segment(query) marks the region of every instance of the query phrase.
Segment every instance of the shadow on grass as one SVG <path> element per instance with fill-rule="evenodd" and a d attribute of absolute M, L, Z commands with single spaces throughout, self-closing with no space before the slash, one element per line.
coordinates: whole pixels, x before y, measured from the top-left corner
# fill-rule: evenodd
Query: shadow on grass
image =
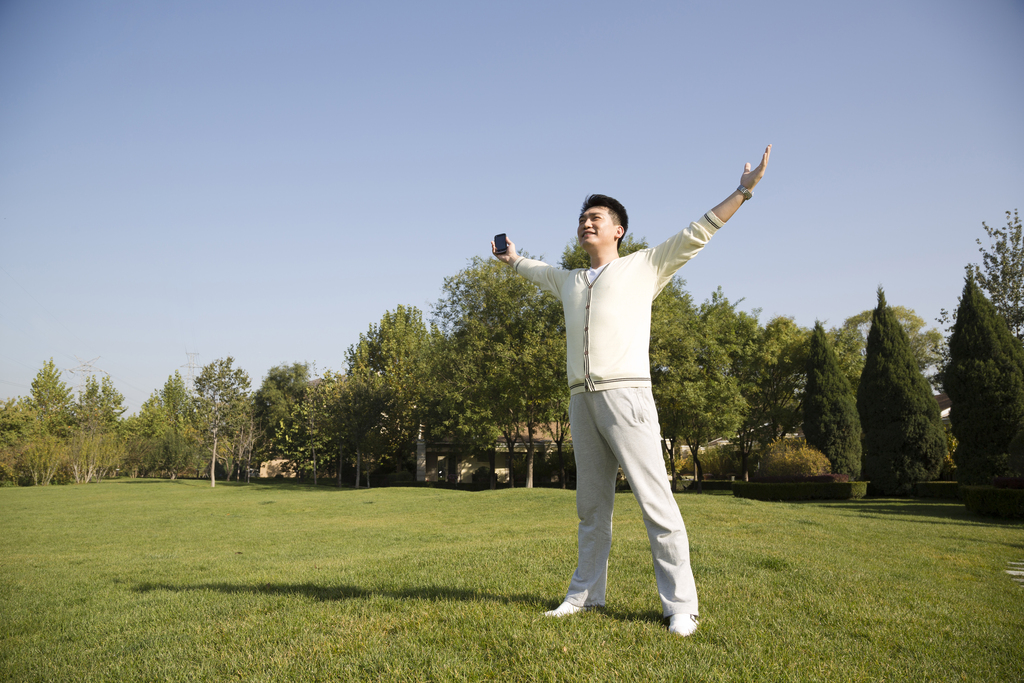
<path fill-rule="evenodd" d="M 960 524 L 980 526 L 1020 526 L 1022 521 L 982 516 L 967 510 L 962 501 L 916 499 L 875 499 L 870 498 L 856 501 L 808 501 L 800 504 L 824 507 L 831 509 L 847 510 L 864 516 L 877 518 L 916 517 L 923 519 L 907 519 L 903 521 L 927 524 L 941 524 L 943 520 Z"/>
<path fill-rule="evenodd" d="M 368 599 L 380 597 L 402 600 L 489 602 L 504 604 L 520 604 L 547 609 L 555 607 L 548 598 L 530 594 L 501 595 L 479 590 L 461 589 L 439 586 L 429 586 L 401 589 L 372 589 L 349 585 L 324 586 L 310 583 L 296 584 L 267 583 L 261 584 L 208 583 L 189 585 L 177 585 L 153 582 L 137 584 L 133 590 L 140 593 L 164 591 L 179 592 L 213 591 L 229 594 L 252 594 L 298 596 L 323 601 L 334 601 Z M 658 612 L 652 611 L 640 613 L 629 612 L 613 609 L 599 608 L 597 612 L 617 621 L 634 622 L 663 623 L 666 619 Z"/>
<path fill-rule="evenodd" d="M 501 595 L 478 590 L 453 588 L 440 586 L 426 586 L 402 589 L 372 589 L 349 585 L 321 585 L 309 583 L 293 584 L 270 583 L 256 584 L 212 583 L 181 585 L 151 582 L 135 585 L 134 590 L 140 593 L 163 591 L 178 592 L 211 591 L 234 594 L 294 595 L 325 601 L 360 599 L 379 597 L 403 600 L 452 601 L 487 601 L 505 604 L 517 603 L 535 605 L 544 603 L 545 599 L 536 595 L 523 594 Z"/>

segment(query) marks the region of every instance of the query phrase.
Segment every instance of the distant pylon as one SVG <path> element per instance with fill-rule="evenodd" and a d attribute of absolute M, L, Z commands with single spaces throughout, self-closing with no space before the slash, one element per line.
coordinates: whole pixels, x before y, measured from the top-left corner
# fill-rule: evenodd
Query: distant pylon
<path fill-rule="evenodd" d="M 196 369 L 198 365 L 197 359 L 200 354 L 197 352 L 188 352 L 186 349 L 186 354 L 188 358 L 187 364 L 180 367 L 187 369 L 186 370 L 186 385 L 190 391 L 192 389 L 195 381 Z"/>
<path fill-rule="evenodd" d="M 101 357 L 97 357 L 88 361 L 84 361 L 76 355 L 75 357 L 79 362 L 78 367 L 66 369 L 67 371 L 76 377 L 76 386 L 79 396 L 83 393 L 87 377 L 91 376 L 98 372 L 105 374 L 110 374 L 105 371 L 100 369 L 94 368 L 93 365 Z"/>

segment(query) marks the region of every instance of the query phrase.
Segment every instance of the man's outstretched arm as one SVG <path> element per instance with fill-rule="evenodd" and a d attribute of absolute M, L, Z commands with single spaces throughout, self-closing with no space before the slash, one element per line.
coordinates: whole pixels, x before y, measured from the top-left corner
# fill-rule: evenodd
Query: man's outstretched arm
<path fill-rule="evenodd" d="M 752 169 L 750 163 L 745 164 L 744 172 L 741 177 L 740 185 L 750 191 L 760 182 L 764 175 L 772 146 L 769 143 L 758 166 Z M 735 213 L 745 200 L 743 195 L 738 189 L 712 210 L 722 223 L 728 221 Z"/>

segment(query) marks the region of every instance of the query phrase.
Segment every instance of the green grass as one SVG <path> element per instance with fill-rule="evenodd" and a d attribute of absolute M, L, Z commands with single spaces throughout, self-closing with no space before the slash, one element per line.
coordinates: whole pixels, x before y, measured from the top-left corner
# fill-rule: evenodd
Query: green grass
<path fill-rule="evenodd" d="M 336 490 L 291 484 L 209 485 L 193 481 L 124 480 L 81 486 L 0 489 L 0 680 L 81 681 L 576 680 L 851 681 L 909 680 L 1006 681 L 1024 679 L 1024 591 L 1004 573 L 1009 561 L 1024 561 L 1024 524 L 981 518 L 951 501 L 870 499 L 850 502 L 765 503 L 716 494 L 678 496 L 690 537 L 702 612 L 699 632 L 686 640 L 668 634 L 661 618 L 645 531 L 632 496 L 618 495 L 607 609 L 557 621 L 539 616 L 561 600 L 576 561 L 574 493 L 543 489 L 470 493 L 435 489 Z"/>

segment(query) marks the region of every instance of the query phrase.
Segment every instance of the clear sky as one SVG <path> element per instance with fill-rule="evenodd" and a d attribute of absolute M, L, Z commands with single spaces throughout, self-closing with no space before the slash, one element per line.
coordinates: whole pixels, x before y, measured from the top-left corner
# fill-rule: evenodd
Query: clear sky
<path fill-rule="evenodd" d="M 611 194 L 627 205 L 633 234 L 656 244 L 685 226 L 734 190 L 745 162 L 756 163 L 766 143 L 774 144 L 768 174 L 745 206 L 681 274 L 699 302 L 719 286 L 744 309 L 832 325 L 875 304 L 876 288 L 884 285 L 889 303 L 913 308 L 928 322 L 957 303 L 966 263 L 977 261 L 981 223 L 1004 225 L 1004 211 L 1024 207 L 1024 4 L 1018 0 L 868 0 L 860 2 L 556 2 L 141 2 L 2 0 L 0 18 L 0 396 L 27 395 L 32 378 L 50 356 L 62 370 L 96 358 L 134 410 L 195 352 L 200 365 L 231 354 L 258 386 L 270 366 L 314 360 L 319 369 L 343 370 L 345 350 L 386 311 L 404 303 L 429 312 L 444 283 L 475 255 L 487 256 L 492 235 L 505 231 L 518 247 L 556 262 L 574 232 L 579 206 L 589 192 Z"/>

